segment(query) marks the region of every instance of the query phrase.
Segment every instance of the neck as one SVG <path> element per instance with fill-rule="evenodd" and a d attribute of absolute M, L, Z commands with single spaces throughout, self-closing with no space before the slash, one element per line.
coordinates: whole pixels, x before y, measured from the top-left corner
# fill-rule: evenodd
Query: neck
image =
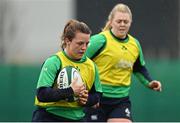
<path fill-rule="evenodd" d="M 123 37 L 119 37 L 114 34 L 112 30 L 110 30 L 110 33 L 116 38 L 120 40 L 126 40 L 128 37 L 128 35 L 124 35 Z"/>
<path fill-rule="evenodd" d="M 64 51 L 67 57 L 72 60 L 77 61 L 81 60 L 82 59 L 77 59 L 71 56 L 65 47 Z"/>

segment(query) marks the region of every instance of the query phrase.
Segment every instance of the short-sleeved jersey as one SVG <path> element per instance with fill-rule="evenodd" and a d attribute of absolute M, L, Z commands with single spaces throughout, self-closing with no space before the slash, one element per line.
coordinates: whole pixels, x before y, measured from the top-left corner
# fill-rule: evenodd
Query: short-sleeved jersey
<path fill-rule="evenodd" d="M 90 91 L 94 83 L 97 93 L 98 92 L 102 92 L 102 88 L 100 82 L 98 73 L 97 69 L 95 65 L 88 57 L 84 56 L 83 57 L 80 61 L 75 61 L 69 58 L 64 51 L 62 51 L 57 53 L 56 54 L 56 55 L 51 57 L 46 60 L 42 68 L 38 82 L 37 88 L 44 87 L 50 87 L 54 88 L 56 85 L 56 79 L 58 74 L 60 70 L 67 66 L 71 66 L 76 68 L 80 72 L 82 79 L 85 84 L 88 91 Z M 47 111 L 52 113 L 56 115 L 71 119 L 75 120 L 79 120 L 80 119 L 84 116 L 83 107 L 79 105 L 77 101 L 69 102 L 65 100 L 61 100 L 57 102 L 42 102 L 38 101 L 37 96 L 35 100 L 35 105 L 42 107 L 45 107 Z"/>
<path fill-rule="evenodd" d="M 143 57 L 141 48 L 139 43 L 135 38 L 128 34 L 126 39 L 122 41 L 121 41 L 114 36 L 110 30 L 102 32 L 101 33 L 92 37 L 91 38 L 90 44 L 86 52 L 86 56 L 91 57 L 98 67 L 99 72 L 103 90 L 103 96 L 107 97 L 118 98 L 124 97 L 129 95 L 129 91 L 131 82 L 131 75 L 133 71 L 133 66 L 139 56 L 140 56 L 140 60 L 142 65 L 146 64 L 145 63 Z M 104 46 L 99 46 L 98 51 L 96 51 L 92 50 L 93 45 L 98 45 L 98 41 L 100 43 L 99 44 Z M 94 56 L 91 55 L 94 53 Z"/>

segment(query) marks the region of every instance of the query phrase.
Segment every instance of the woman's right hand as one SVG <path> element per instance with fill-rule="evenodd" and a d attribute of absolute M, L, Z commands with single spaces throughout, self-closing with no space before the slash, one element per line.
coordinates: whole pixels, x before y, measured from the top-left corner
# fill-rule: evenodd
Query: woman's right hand
<path fill-rule="evenodd" d="M 71 84 L 70 85 L 71 89 L 72 88 L 75 95 L 75 96 L 79 96 L 80 94 L 80 92 L 84 91 L 86 89 L 84 83 L 82 82 L 78 82 L 78 78 L 74 78 Z"/>

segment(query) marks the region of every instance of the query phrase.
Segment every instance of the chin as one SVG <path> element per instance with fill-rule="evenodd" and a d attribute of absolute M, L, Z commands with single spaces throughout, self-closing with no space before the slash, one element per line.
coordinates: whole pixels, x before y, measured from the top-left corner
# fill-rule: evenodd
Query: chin
<path fill-rule="evenodd" d="M 77 59 L 81 59 L 83 55 L 79 55 L 78 57 L 77 55 Z"/>
<path fill-rule="evenodd" d="M 119 33 L 119 34 L 121 37 L 126 36 L 127 33 L 125 32 L 121 32 L 123 33 Z"/>

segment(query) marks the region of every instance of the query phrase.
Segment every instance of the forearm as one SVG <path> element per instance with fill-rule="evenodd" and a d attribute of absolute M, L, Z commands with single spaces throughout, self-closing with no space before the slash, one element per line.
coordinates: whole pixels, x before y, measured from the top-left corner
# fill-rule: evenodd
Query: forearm
<path fill-rule="evenodd" d="M 152 81 L 152 79 L 146 67 L 145 68 L 145 64 L 142 64 L 141 60 L 140 62 L 140 57 L 138 57 L 133 67 L 133 72 L 140 81 L 142 83 L 147 86 L 150 81 Z"/>
<path fill-rule="evenodd" d="M 98 103 L 99 102 L 102 95 L 102 93 L 98 92 L 94 93 L 89 93 L 88 98 L 88 100 L 86 104 L 84 105 L 87 106 L 92 106 Z"/>
<path fill-rule="evenodd" d="M 139 69 L 140 70 L 136 72 L 140 74 L 143 76 L 144 76 L 145 79 L 149 81 L 152 81 L 152 78 L 149 73 L 145 66 L 143 66 Z"/>
<path fill-rule="evenodd" d="M 39 87 L 41 88 L 37 89 L 37 97 L 39 101 L 44 102 L 54 102 L 65 99 L 65 98 L 72 97 L 74 93 L 71 87 L 64 89 L 54 89 L 50 87 Z"/>

